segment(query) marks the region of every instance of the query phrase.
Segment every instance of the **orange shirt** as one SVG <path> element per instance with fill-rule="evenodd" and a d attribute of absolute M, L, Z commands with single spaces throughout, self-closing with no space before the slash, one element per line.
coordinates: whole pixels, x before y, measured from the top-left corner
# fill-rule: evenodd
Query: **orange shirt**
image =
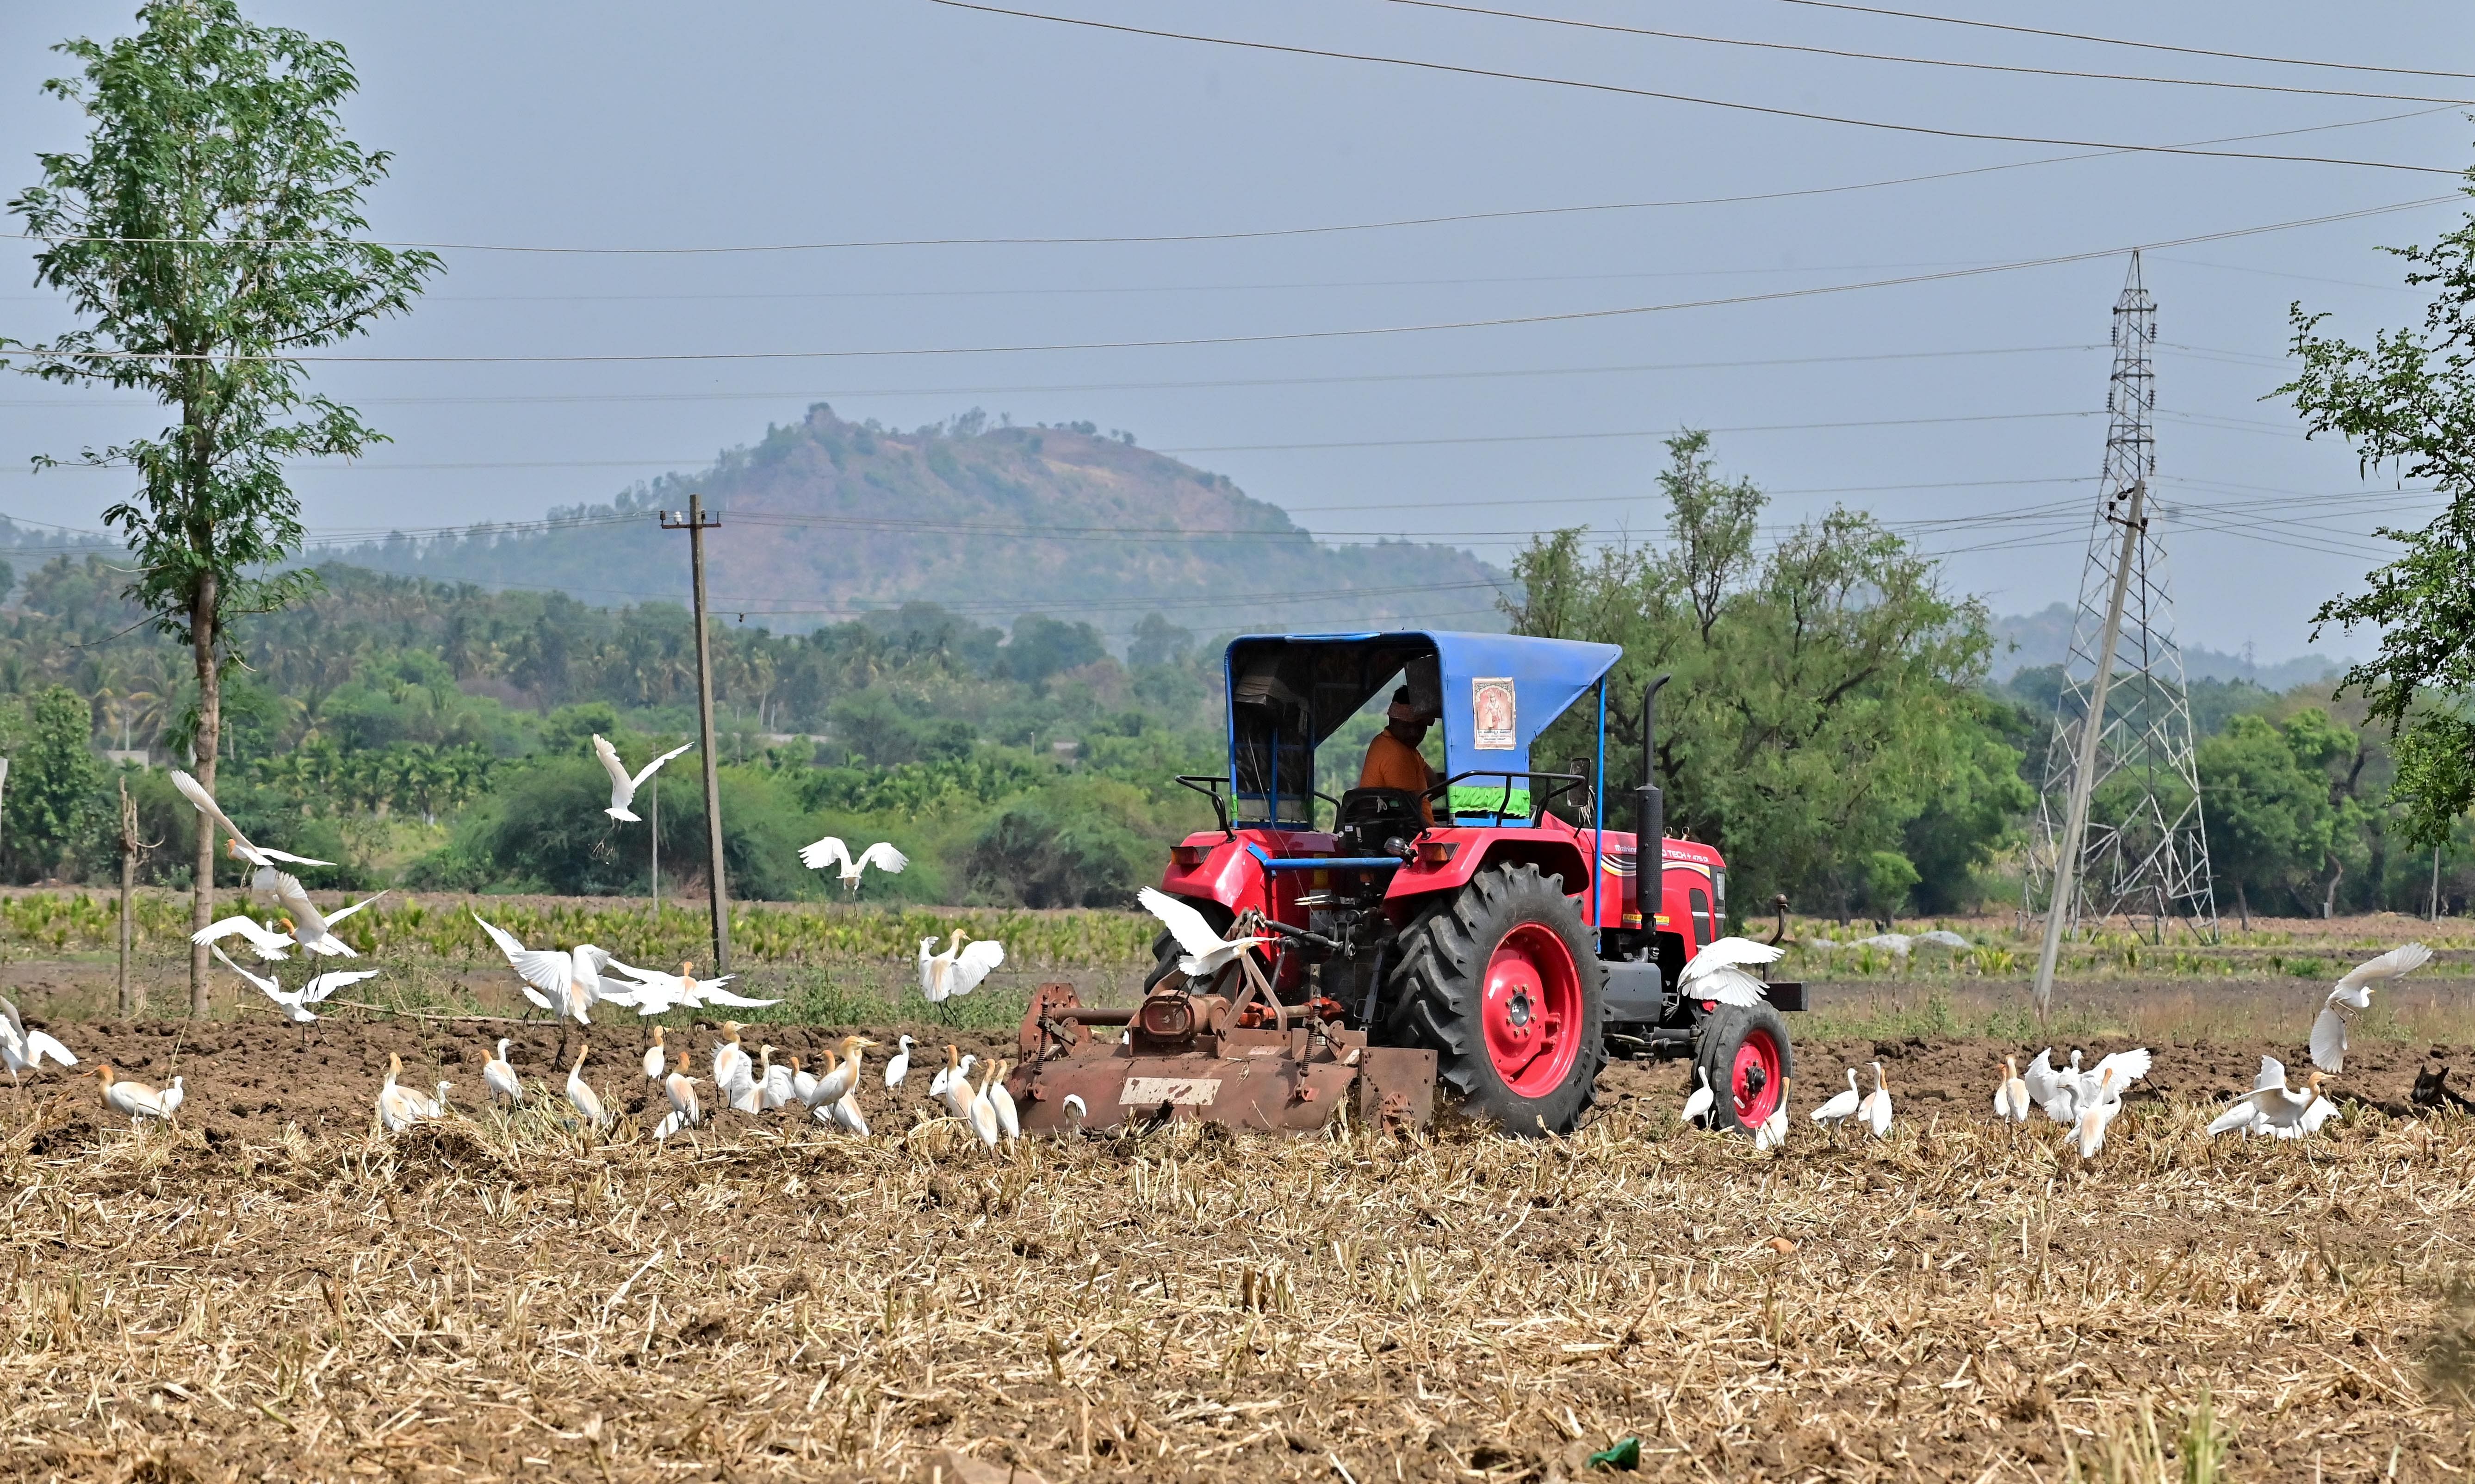
<path fill-rule="evenodd" d="M 1419 751 L 1386 731 L 1378 732 L 1368 748 L 1359 787 L 1391 789 L 1420 794 L 1434 784 L 1435 776 Z M 1422 811 L 1429 822 L 1433 822 L 1432 808 L 1422 800 Z"/>

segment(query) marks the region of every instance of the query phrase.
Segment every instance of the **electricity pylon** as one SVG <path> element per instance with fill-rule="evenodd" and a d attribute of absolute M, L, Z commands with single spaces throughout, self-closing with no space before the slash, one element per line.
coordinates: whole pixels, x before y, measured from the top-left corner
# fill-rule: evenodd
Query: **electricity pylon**
<path fill-rule="evenodd" d="M 2147 484 L 2155 473 L 2153 347 L 2157 313 L 2136 251 L 2113 315 L 2114 358 L 2108 392 L 2109 425 L 2098 506 L 2092 523 L 2074 623 L 2024 876 L 2023 912 L 2045 917 L 2045 936 L 2035 985 L 2036 1009 L 2046 1011 L 2062 937 L 2088 917 L 2101 921 L 2120 912 L 2153 918 L 2183 917 L 2213 933 L 2217 917 L 2194 761 L 2194 740 L 2163 541 L 2153 523 Z"/>

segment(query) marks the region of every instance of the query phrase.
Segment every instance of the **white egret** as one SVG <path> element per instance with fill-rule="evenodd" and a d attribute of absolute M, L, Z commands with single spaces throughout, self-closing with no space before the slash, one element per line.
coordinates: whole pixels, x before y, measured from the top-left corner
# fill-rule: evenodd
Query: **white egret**
<path fill-rule="evenodd" d="M 1785 948 L 1734 936 L 1718 938 L 1698 951 L 1678 977 L 1678 990 L 1682 999 L 1709 1001 L 1740 1008 L 1755 1007 L 1766 1002 L 1767 987 L 1762 981 L 1745 970 L 1748 965 L 1768 965 L 1783 956 Z"/>
<path fill-rule="evenodd" d="M 651 1028 L 651 1042 L 643 1055 L 643 1069 L 646 1079 L 658 1083 L 663 1079 L 666 1057 L 664 1042 L 664 1028 L 658 1025 Z"/>
<path fill-rule="evenodd" d="M 497 1041 L 495 1052 L 486 1056 L 483 1066 L 483 1080 L 488 1096 L 494 1100 L 502 1100 L 520 1107 L 524 1101 L 521 1080 L 506 1058 L 510 1038 L 502 1037 Z"/>
<path fill-rule="evenodd" d="M 994 969 L 1004 962 L 1004 950 L 998 941 L 988 939 L 966 941 L 965 932 L 955 928 L 949 947 L 942 954 L 930 954 L 935 938 L 922 938 L 918 959 L 923 996 L 930 1004 L 939 1004 L 950 997 L 968 994 Z"/>
<path fill-rule="evenodd" d="M 1003 1136 L 1010 1142 L 1020 1138 L 1020 1129 L 1017 1106 L 1005 1080 L 1015 1065 L 1013 1061 L 1000 1061 L 992 1069 L 983 1094 L 991 1106 Z"/>
<path fill-rule="evenodd" d="M 703 1122 L 703 1114 L 692 1080 L 683 1073 L 674 1071 L 663 1082 L 664 1090 L 673 1110 L 661 1120 L 654 1132 L 657 1140 L 666 1138 L 682 1128 L 698 1126 Z"/>
<path fill-rule="evenodd" d="M 910 1064 L 910 1057 L 913 1040 L 907 1034 L 898 1036 L 898 1050 L 888 1061 L 883 1073 L 883 1083 L 889 1090 L 900 1086 L 906 1079 Z"/>
<path fill-rule="evenodd" d="M 975 1056 L 965 1055 L 947 1073 L 940 1095 L 956 1117 L 968 1121 L 970 1106 L 976 1095 L 968 1078 L 976 1059 Z"/>
<path fill-rule="evenodd" d="M 2348 1013 L 2368 1009 L 2373 982 L 2395 979 L 2426 963 L 2432 956 L 2432 950 L 2419 942 L 2411 942 L 2360 964 L 2343 976 L 2330 992 L 2312 1029 L 2308 1047 L 2315 1066 L 2331 1074 L 2341 1073 L 2347 1044 Z"/>
<path fill-rule="evenodd" d="M 842 839 L 829 836 L 799 849 L 799 859 L 808 868 L 821 870 L 839 866 L 841 880 L 847 892 L 854 893 L 860 888 L 863 870 L 873 867 L 890 874 L 898 874 L 908 865 L 908 858 L 890 842 L 881 841 L 871 844 L 855 857 Z"/>
<path fill-rule="evenodd" d="M 1183 953 L 1178 961 L 1179 970 L 1193 978 L 1209 978 L 1251 949 L 1270 939 L 1262 935 L 1230 939 L 1214 930 L 1200 911 L 1188 903 L 1146 886 L 1138 892 L 1139 903 L 1163 923 Z M 926 945 L 922 943 L 923 988 L 925 985 Z M 943 996 L 931 994 L 932 1001 Z"/>
<path fill-rule="evenodd" d="M 841 1038 L 838 1052 L 830 1047 L 827 1051 L 827 1070 L 819 1077 L 810 1106 L 821 1121 L 830 1116 L 832 1107 L 856 1091 L 862 1070 L 865 1049 L 881 1044 L 854 1033 Z"/>
<path fill-rule="evenodd" d="M 753 1113 L 760 1110 L 751 1061 L 740 1043 L 741 1022 L 723 1021 L 721 1028 L 726 1039 L 716 1044 L 713 1056 L 714 1078 L 719 1098 L 733 1110 Z"/>
<path fill-rule="evenodd" d="M 176 1075 L 170 1086 L 162 1089 L 158 1093 L 158 1102 L 167 1119 L 175 1117 L 185 1100 L 184 1078 Z"/>
<path fill-rule="evenodd" d="M 277 862 L 315 866 L 330 865 L 335 864 L 254 845 L 222 812 L 210 793 L 194 777 L 183 770 L 175 769 L 169 774 L 173 784 L 212 825 L 228 837 L 227 854 L 232 858 L 248 862 L 259 867 L 270 868 Z M 264 889 L 264 883 L 253 883 L 259 889 Z"/>
<path fill-rule="evenodd" d="M 1848 1086 L 1812 1111 L 1810 1116 L 1814 1122 L 1826 1125 L 1840 1125 L 1857 1116 L 1863 1100 L 1858 1088 L 1856 1070 L 1850 1066 L 1846 1073 Z"/>
<path fill-rule="evenodd" d="M 435 1104 L 429 1097 L 399 1084 L 402 1063 L 400 1054 L 390 1053 L 387 1071 L 377 1098 L 378 1111 L 385 1127 L 392 1131 L 403 1131 L 417 1123 L 439 1116 Z"/>
<path fill-rule="evenodd" d="M 1689 1095 L 1679 1113 L 1679 1121 L 1691 1124 L 1708 1117 L 1715 1101 L 1715 1094 L 1708 1081 L 1706 1069 L 1697 1064 L 1696 1074 L 1700 1086 Z"/>
<path fill-rule="evenodd" d="M 260 976 L 238 965 L 216 945 L 209 950 L 230 969 L 257 987 L 282 1011 L 291 1023 L 304 1027 L 315 1023 L 319 1017 L 310 1008 L 327 1000 L 335 990 L 377 976 L 380 970 L 334 971 L 314 976 L 298 989 L 285 992 L 275 978 Z"/>
<path fill-rule="evenodd" d="M 610 1120 L 599 1096 L 581 1076 L 581 1068 L 589 1053 L 589 1044 L 580 1044 L 566 1084 L 566 1096 L 587 1125 L 598 1130 L 605 1126 Z"/>
<path fill-rule="evenodd" d="M 1881 1063 L 1877 1060 L 1871 1063 L 1875 1084 L 1873 1091 L 1862 1099 L 1856 1117 L 1866 1125 L 1873 1137 L 1886 1137 L 1892 1126 L 1893 1116 L 1892 1096 L 1885 1083 Z"/>
<path fill-rule="evenodd" d="M 775 1066 L 772 1061 L 772 1046 L 769 1043 L 760 1044 L 759 1063 L 755 1072 L 760 1111 L 773 1111 L 795 1099 L 793 1069 L 789 1065 Z"/>
<path fill-rule="evenodd" d="M 1067 1128 L 1060 1132 L 1062 1138 L 1066 1131 L 1080 1133 L 1083 1130 L 1083 1124 L 1088 1114 L 1088 1106 L 1080 1095 L 1068 1093 L 1061 1104 L 1061 1109 L 1068 1118 Z"/>
<path fill-rule="evenodd" d="M 684 744 L 656 758 L 632 776 L 627 773 L 612 744 L 597 733 L 592 738 L 593 749 L 612 780 L 610 803 L 604 813 L 615 819 L 635 823 L 641 818 L 628 808 L 636 791 L 662 766 L 693 747 L 694 743 Z"/>
<path fill-rule="evenodd" d="M 804 1105 L 813 1107 L 819 1083 L 818 1077 L 805 1069 L 800 1057 L 795 1055 L 789 1058 L 792 1071 L 793 1093 L 796 1100 Z"/>
<path fill-rule="evenodd" d="M 2211 1135 L 2239 1131 L 2267 1132 L 2288 1137 L 2299 1136 L 2304 1118 L 2319 1099 L 2319 1088 L 2327 1075 L 2316 1067 L 2309 1075 L 2305 1086 L 2298 1089 L 2288 1086 L 2285 1066 L 2274 1057 L 2264 1056 L 2253 1091 L 2236 1100 L 2207 1127 Z"/>
<path fill-rule="evenodd" d="M 2102 1071 L 2095 1094 L 2080 1110 L 2072 1135 L 2079 1154 L 2084 1159 L 2092 1157 L 2102 1148 L 2110 1123 L 2121 1109 L 2120 1093 L 2116 1069 L 2109 1067 Z"/>
<path fill-rule="evenodd" d="M 26 1028 L 16 1005 L 5 997 L 0 997 L 0 1064 L 6 1064 L 14 1084 L 23 1071 L 38 1071 L 47 1058 L 63 1067 L 75 1065 L 78 1059 L 64 1045 L 44 1032 Z"/>
<path fill-rule="evenodd" d="M 2071 1053 L 2068 1069 L 2057 1069 L 2051 1066 L 2051 1049 L 2040 1053 L 2023 1074 L 2023 1082 L 2032 1099 L 2050 1120 L 2068 1127 L 2075 1125 L 2084 1091 L 2080 1063 L 2082 1053 L 2076 1049 Z"/>
<path fill-rule="evenodd" d="M 945 1064 L 938 1068 L 932 1077 L 928 1088 L 929 1096 L 943 1098 L 959 1064 L 957 1060 L 957 1047 L 949 1042 L 943 1048 L 945 1055 Z"/>
<path fill-rule="evenodd" d="M 164 1120 L 169 1117 L 160 1105 L 160 1094 L 154 1088 L 142 1083 L 119 1079 L 110 1063 L 99 1063 L 93 1073 L 100 1081 L 101 1096 L 106 1105 L 120 1113 L 131 1118 L 133 1126 L 145 1119 Z"/>
<path fill-rule="evenodd" d="M 1782 1076 L 1778 1089 L 1778 1099 L 1772 1111 L 1754 1130 L 1753 1147 L 1758 1152 L 1782 1147 L 1789 1129 L 1788 1101 L 1790 1079 Z"/>
<path fill-rule="evenodd" d="M 355 913 L 389 893 L 382 891 L 324 915 L 314 907 L 301 882 L 289 873 L 277 870 L 260 873 L 262 882 L 270 876 L 273 892 L 288 918 L 287 926 L 293 939 L 309 952 L 325 956 L 357 957 L 356 951 L 331 933 L 331 926 Z"/>
<path fill-rule="evenodd" d="M 287 959 L 295 941 L 289 935 L 262 925 L 247 915 L 237 914 L 219 919 L 189 936 L 192 944 L 214 945 L 224 938 L 238 935 L 246 940 L 260 961 L 273 961 Z"/>
<path fill-rule="evenodd" d="M 573 1019 L 578 1026 L 588 1026 L 590 1007 L 605 996 L 600 970 L 612 961 L 608 952 L 586 942 L 570 951 L 527 949 L 516 937 L 474 914 L 475 918 L 520 977 L 520 988 L 529 1002 L 563 1021 Z"/>
<path fill-rule="evenodd" d="M 693 962 L 682 962 L 679 975 L 636 968 L 602 954 L 601 999 L 635 1009 L 644 1017 L 681 1008 L 696 1009 L 717 1006 L 735 1008 L 764 1008 L 779 1004 L 781 1000 L 744 997 L 720 987 L 738 976 L 727 975 L 706 982 L 693 978 Z M 631 982 L 614 988 L 614 974 Z"/>
<path fill-rule="evenodd" d="M 1994 1110 L 1997 1119 L 2022 1123 L 2027 1121 L 2031 1105 L 2027 1084 L 2020 1075 L 2016 1063 L 2016 1056 L 2006 1056 L 2003 1059 L 2004 1076 L 1999 1080 L 1994 1097 Z"/>
<path fill-rule="evenodd" d="M 964 1112 L 965 1120 L 971 1131 L 986 1147 L 994 1148 L 998 1142 L 1002 1125 L 988 1091 L 1002 1068 L 1002 1063 L 992 1063 L 982 1079 L 981 1086 L 973 1090 L 964 1083 L 968 1096 Z"/>

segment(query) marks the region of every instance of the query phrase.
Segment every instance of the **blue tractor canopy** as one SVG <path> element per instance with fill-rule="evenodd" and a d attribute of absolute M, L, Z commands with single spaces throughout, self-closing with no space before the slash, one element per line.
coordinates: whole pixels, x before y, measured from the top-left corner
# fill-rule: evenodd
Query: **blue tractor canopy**
<path fill-rule="evenodd" d="M 1537 735 L 1601 682 L 1622 656 L 1618 645 L 1510 635 L 1434 631 L 1238 637 L 1225 657 L 1231 752 L 1230 783 L 1238 823 L 1284 829 L 1312 829 L 1315 750 L 1372 698 L 1404 685 L 1442 727 L 1450 816 L 1459 823 L 1526 824 L 1532 812 L 1531 746 Z"/>

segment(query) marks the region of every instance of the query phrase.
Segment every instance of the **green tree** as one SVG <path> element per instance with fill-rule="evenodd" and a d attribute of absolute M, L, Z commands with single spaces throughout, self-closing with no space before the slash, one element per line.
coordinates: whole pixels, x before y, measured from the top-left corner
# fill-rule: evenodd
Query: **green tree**
<path fill-rule="evenodd" d="M 233 0 L 152 0 L 138 11 L 139 33 L 106 44 L 80 37 L 57 48 L 83 65 L 83 75 L 48 81 L 46 91 L 82 109 L 92 125 L 83 150 L 38 154 L 40 179 L 9 204 L 43 247 L 36 255 L 37 281 L 63 292 L 84 325 L 27 352 L 30 372 L 51 380 L 140 388 L 180 415 L 161 434 L 82 453 L 80 463 L 135 469 L 140 490 L 104 515 L 135 550 L 138 570 L 127 590 L 163 631 L 191 647 L 199 698 L 194 768 L 212 787 L 220 739 L 219 679 L 229 658 L 225 625 L 233 615 L 279 608 L 313 585 L 307 573 L 268 572 L 295 552 L 303 536 L 283 460 L 360 452 L 380 436 L 352 409 L 307 392 L 301 353 L 366 331 L 379 318 L 405 311 L 438 258 L 361 242 L 363 192 L 385 176 L 389 156 L 364 150 L 344 134 L 339 110 L 357 84 L 340 45 L 246 20 Z M 210 919 L 215 842 L 201 835 L 192 912 L 199 927 Z M 205 949 L 192 953 L 192 1010 L 206 1007 Z"/>
<path fill-rule="evenodd" d="M 1513 563 L 1526 597 L 1509 611 L 1516 632 L 1617 643 L 1627 651 L 1613 677 L 1609 788 L 1631 786 L 1640 745 L 1637 697 L 1652 675 L 1673 671 L 1677 680 L 1662 695 L 1658 764 L 1672 828 L 1725 846 L 1747 903 L 1781 888 L 1839 911 L 1915 885 L 1922 875 L 1901 849 L 1903 827 L 1931 806 L 2003 771 L 1985 766 L 1988 727 L 1975 694 L 1993 644 L 1981 605 L 1946 590 L 1936 566 L 1865 515 L 1841 509 L 1800 525 L 1766 551 L 1755 543 L 1765 498 L 1748 481 L 1718 478 L 1703 432 L 1669 439 L 1670 464 L 1658 478 L 1671 509 L 1663 549 L 1614 544 L 1585 551 L 1581 529 L 1537 540 Z M 1585 754 L 1584 718 L 1560 720 L 1532 750 L 1548 758 Z"/>
<path fill-rule="evenodd" d="M 2251 893 L 2293 892 L 2301 902 L 2298 881 L 2330 855 L 2335 815 L 2325 772 L 2300 756 L 2289 733 L 2258 715 L 2233 717 L 2224 732 L 2200 743 L 2194 760 L 2204 803 L 2204 821 L 2211 864 L 2220 880 L 2233 886 L 2241 919 L 2248 931 Z M 2305 747 L 2315 746 L 2314 728 L 2305 724 Z"/>
<path fill-rule="evenodd" d="M 91 744 L 91 715 L 86 702 L 66 687 L 52 686 L 31 698 L 23 742 L 12 761 L 5 793 L 5 816 L 9 849 L 26 875 L 68 877 L 77 874 L 78 857 L 89 844 L 103 817 L 104 765 Z"/>
<path fill-rule="evenodd" d="M 2384 249 L 2409 264 L 2404 281 L 2433 292 L 2420 327 L 2379 331 L 2367 347 L 2321 333 L 2327 315 L 2290 308 L 2298 373 L 2279 393 L 2291 397 L 2310 436 L 2334 433 L 2352 443 L 2365 476 L 2385 467 L 2398 476 L 2429 481 L 2449 502 L 2420 530 L 2382 528 L 2381 534 L 2404 547 L 2400 557 L 2368 574 L 2365 590 L 2332 598 L 2316 614 L 2318 623 L 2374 627 L 2381 636 L 2377 654 L 2348 671 L 2343 684 L 2367 695 L 2372 715 L 2395 732 L 2396 795 L 2406 807 L 2405 833 L 2426 848 L 2445 841 L 2455 821 L 2475 805 L 2475 719 L 2467 701 L 2475 692 L 2475 213 L 2431 246 Z"/>

